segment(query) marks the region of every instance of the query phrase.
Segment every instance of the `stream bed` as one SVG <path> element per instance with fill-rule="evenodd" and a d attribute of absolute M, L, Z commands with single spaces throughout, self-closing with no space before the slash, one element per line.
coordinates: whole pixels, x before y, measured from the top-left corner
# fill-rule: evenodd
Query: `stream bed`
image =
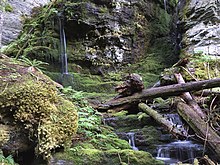
<path fill-rule="evenodd" d="M 129 115 L 124 117 L 113 117 L 104 119 L 104 123 L 113 127 L 120 138 L 127 140 L 131 146 L 132 150 L 143 150 L 152 154 L 156 159 L 164 161 L 166 165 L 174 165 L 179 162 L 186 163 L 193 163 L 194 159 L 198 157 L 202 157 L 203 151 L 203 145 L 191 140 L 181 140 L 173 139 L 172 135 L 168 134 L 165 130 L 158 125 L 156 125 L 154 121 L 150 118 L 144 118 L 144 120 L 138 120 L 138 114 L 136 119 L 134 115 Z M 164 117 L 173 124 L 177 128 L 186 134 L 188 134 L 187 130 L 185 130 L 184 125 L 181 119 L 178 114 L 174 113 L 175 114 L 164 114 Z M 155 129 L 152 133 L 152 129 Z"/>

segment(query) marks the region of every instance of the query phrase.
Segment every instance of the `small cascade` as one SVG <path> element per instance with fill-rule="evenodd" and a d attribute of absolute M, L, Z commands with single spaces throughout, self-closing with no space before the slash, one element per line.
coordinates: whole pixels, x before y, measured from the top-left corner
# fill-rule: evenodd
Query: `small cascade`
<path fill-rule="evenodd" d="M 183 123 L 181 119 L 178 114 L 174 114 L 176 113 L 172 114 L 166 114 L 165 116 L 167 119 L 169 121 L 178 129 L 184 134 L 187 135 L 187 130 L 184 128 Z"/>
<path fill-rule="evenodd" d="M 129 142 L 129 143 L 133 150 L 138 150 L 138 149 L 135 145 L 135 133 L 131 132 L 129 132 L 125 135 L 127 135 Z"/>
<path fill-rule="evenodd" d="M 61 66 L 62 64 L 61 69 L 62 69 L 61 73 L 64 74 L 68 74 L 68 66 L 67 59 L 66 44 L 66 39 L 64 27 L 64 19 L 61 13 L 59 13 L 58 16 L 59 21 L 60 35 L 60 45 L 61 61 Z"/>
<path fill-rule="evenodd" d="M 157 159 L 162 160 L 164 161 L 166 165 L 172 165 L 180 161 L 184 163 L 192 163 L 195 157 L 201 157 L 203 152 L 203 147 L 201 144 L 197 144 L 189 140 L 183 140 L 185 141 L 180 141 L 172 142 L 167 144 L 161 145 L 158 146 L 157 151 Z M 166 114 L 165 117 L 177 128 L 182 132 L 187 135 L 187 132 L 184 127 L 181 119 L 178 114 Z"/>
<path fill-rule="evenodd" d="M 162 160 L 166 163 L 164 164 L 170 165 L 174 164 L 180 161 L 184 163 L 192 163 L 194 159 L 194 158 L 203 156 L 202 155 L 203 150 L 203 146 L 199 144 L 196 144 L 191 141 L 176 141 L 178 142 L 174 142 L 164 145 L 162 145 L 158 146 L 157 159 Z"/>

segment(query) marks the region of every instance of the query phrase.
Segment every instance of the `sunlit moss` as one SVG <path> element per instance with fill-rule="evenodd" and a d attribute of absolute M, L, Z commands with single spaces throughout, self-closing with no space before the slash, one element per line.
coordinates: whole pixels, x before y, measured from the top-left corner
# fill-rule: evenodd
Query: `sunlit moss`
<path fill-rule="evenodd" d="M 17 63 L 10 59 L 5 60 L 0 60 L 0 61 L 4 67 L 0 68 L 0 81 L 3 82 L 0 86 L 0 114 L 1 120 L 5 125 L 1 126 L 0 146 L 11 140 L 10 139 L 10 129 L 4 129 L 9 121 L 11 126 L 16 125 L 17 129 L 25 132 L 25 136 L 28 136 L 29 140 L 36 144 L 36 155 L 43 155 L 45 158 L 49 158 L 52 150 L 58 147 L 65 146 L 71 143 L 72 137 L 76 133 L 78 125 L 78 116 L 76 108 L 70 101 L 66 100 L 60 96 L 53 82 L 48 77 L 37 71 L 30 72 L 28 67 Z"/>

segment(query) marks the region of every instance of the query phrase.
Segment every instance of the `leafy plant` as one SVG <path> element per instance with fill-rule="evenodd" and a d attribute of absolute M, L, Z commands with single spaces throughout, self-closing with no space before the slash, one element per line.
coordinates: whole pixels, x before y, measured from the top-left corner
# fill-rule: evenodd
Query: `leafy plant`
<path fill-rule="evenodd" d="M 42 65 L 48 65 L 48 63 L 38 60 L 34 59 L 35 60 L 31 60 L 27 58 L 24 56 L 22 56 L 20 60 L 19 58 L 20 61 L 25 63 L 27 65 L 33 67 L 39 71 L 42 71 L 40 70 L 45 69 Z"/>
<path fill-rule="evenodd" d="M 0 164 L 3 165 L 17 165 L 17 162 L 16 164 L 13 158 L 12 155 L 10 155 L 6 157 L 5 157 L 1 151 L 0 152 Z"/>

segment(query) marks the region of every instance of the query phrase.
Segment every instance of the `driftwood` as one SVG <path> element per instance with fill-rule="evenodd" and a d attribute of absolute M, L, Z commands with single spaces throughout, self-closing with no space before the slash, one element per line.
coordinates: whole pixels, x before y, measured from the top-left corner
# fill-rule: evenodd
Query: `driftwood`
<path fill-rule="evenodd" d="M 151 108 L 147 105 L 143 103 L 140 103 L 138 106 L 141 110 L 150 116 L 157 122 L 163 126 L 172 134 L 179 139 L 180 138 L 186 138 L 186 133 L 181 130 L 177 129 L 174 124 L 166 119 L 160 114 L 156 111 Z"/>
<path fill-rule="evenodd" d="M 203 112 L 200 107 L 197 103 L 193 98 L 189 92 L 184 92 L 180 95 L 181 97 L 187 104 L 193 108 L 193 109 L 200 117 L 204 119 L 206 116 Z M 174 74 L 174 75 L 176 79 L 179 84 L 184 84 L 185 82 L 181 74 L 179 73 L 178 73 Z"/>
<path fill-rule="evenodd" d="M 133 95 L 125 97 L 114 99 L 107 102 L 103 104 L 99 104 L 99 105 L 94 107 L 101 111 L 104 111 L 109 109 L 122 107 L 127 108 L 131 105 L 140 103 L 141 101 L 145 101 L 146 99 L 159 97 L 170 96 L 174 96 L 182 94 L 183 92 L 194 91 L 211 88 L 218 87 L 220 86 L 220 78 L 216 78 L 218 79 L 207 80 L 192 82 L 181 84 L 170 85 L 166 86 L 153 88 L 142 90 L 141 92 L 133 94 Z"/>
<path fill-rule="evenodd" d="M 178 102 L 177 105 L 178 112 L 188 124 L 194 131 L 198 137 L 202 139 L 205 143 L 206 144 L 215 152 L 217 157 L 220 157 L 220 136 L 209 126 L 208 122 L 206 122 L 200 118 L 199 118 L 197 113 L 189 106 L 186 104 L 182 102 Z"/>

